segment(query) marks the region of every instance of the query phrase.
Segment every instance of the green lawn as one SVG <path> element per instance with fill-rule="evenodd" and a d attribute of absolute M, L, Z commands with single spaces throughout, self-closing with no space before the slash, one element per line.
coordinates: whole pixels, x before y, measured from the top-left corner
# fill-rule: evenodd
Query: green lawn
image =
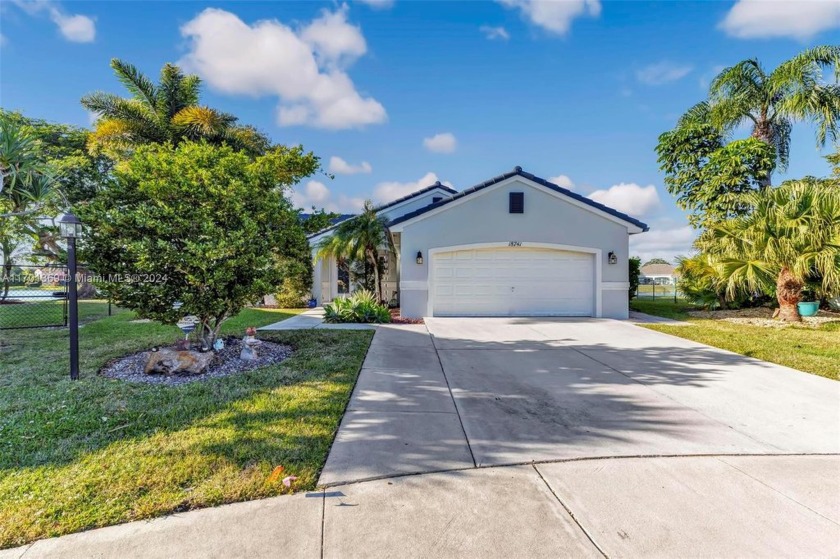
<path fill-rule="evenodd" d="M 80 333 L 82 379 L 69 382 L 66 329 L 0 330 L 0 549 L 42 538 L 190 509 L 314 488 L 373 333 L 366 331 L 295 331 L 271 333 L 262 337 L 293 345 L 295 354 L 281 364 L 230 377 L 173 387 L 131 384 L 98 376 L 95 372 L 110 359 L 157 344 L 172 342 L 181 332 L 152 323 L 132 323 L 133 313 L 123 311 L 114 316 L 86 322 Z M 247 310 L 225 324 L 225 333 L 241 335 L 246 326 L 269 324 L 299 311 Z M 289 490 L 279 481 L 288 474 L 299 477 Z M 270 480 L 270 472 L 281 464 L 285 469 L 280 479 Z"/>
<path fill-rule="evenodd" d="M 721 320 L 699 319 L 690 318 L 686 312 L 694 307 L 689 303 L 664 300 L 651 301 L 634 299 L 631 303 L 631 309 L 654 315 L 688 321 L 690 326 L 674 326 L 649 324 L 644 326 L 651 329 L 793 368 L 806 372 L 830 378 L 840 381 L 840 323 L 827 324 L 815 329 L 793 325 L 785 328 L 771 328 L 742 324 L 737 324 Z"/>
<path fill-rule="evenodd" d="M 12 304 L 0 305 L 0 328 L 15 328 L 49 326 L 59 326 L 64 324 L 64 303 L 60 300 L 48 300 L 44 301 L 30 302 L 20 304 Z M 106 317 L 108 313 L 108 301 L 96 300 L 79 301 L 79 314 L 80 324 L 94 319 Z M 119 312 L 116 307 L 112 307 L 113 314 Z M 0 333 L 0 340 L 5 335 Z"/>

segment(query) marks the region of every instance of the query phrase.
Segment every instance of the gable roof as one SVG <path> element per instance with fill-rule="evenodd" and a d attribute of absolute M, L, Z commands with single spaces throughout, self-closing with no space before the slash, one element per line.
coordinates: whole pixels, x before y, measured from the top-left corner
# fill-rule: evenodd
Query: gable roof
<path fill-rule="evenodd" d="M 454 195 L 458 194 L 458 191 L 441 183 L 440 181 L 436 181 L 434 184 L 392 201 L 374 208 L 377 213 L 427 193 L 435 189 L 439 189 Z M 307 237 L 309 239 L 322 234 L 333 229 L 343 221 L 357 217 L 358 214 L 342 214 L 341 217 L 330 226 Z"/>
<path fill-rule="evenodd" d="M 517 176 L 527 179 L 558 193 L 562 194 L 586 205 L 599 210 L 642 229 L 643 232 L 649 230 L 648 225 L 630 216 L 562 187 L 522 170 L 521 166 L 516 166 L 513 171 L 500 175 L 457 193 L 452 197 L 419 209 L 394 219 L 387 225 L 392 226 L 409 220 L 433 210 L 473 194 L 502 181 Z"/>
<path fill-rule="evenodd" d="M 649 264 L 640 268 L 641 274 L 650 275 L 675 275 L 675 267 L 669 264 Z"/>

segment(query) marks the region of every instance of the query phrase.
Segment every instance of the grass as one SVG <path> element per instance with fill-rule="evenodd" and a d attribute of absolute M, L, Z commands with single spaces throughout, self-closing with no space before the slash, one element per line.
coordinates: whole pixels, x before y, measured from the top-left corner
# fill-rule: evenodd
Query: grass
<path fill-rule="evenodd" d="M 825 324 L 818 328 L 810 328 L 794 325 L 783 328 L 769 328 L 718 320 L 690 318 L 687 312 L 695 307 L 689 303 L 680 301 L 675 304 L 672 300 L 651 301 L 634 299 L 631 303 L 631 308 L 641 312 L 689 322 L 689 326 L 676 326 L 656 324 L 646 324 L 647 328 L 796 369 L 840 381 L 840 323 Z"/>
<path fill-rule="evenodd" d="M 2 331 L 0 351 L 0 548 L 19 545 L 42 538 L 185 510 L 314 488 L 372 336 L 368 331 L 292 331 L 271 333 L 260 336 L 294 346 L 295 354 L 283 363 L 234 376 L 175 387 L 133 384 L 97 376 L 96 371 L 110 359 L 155 345 L 174 341 L 180 332 L 174 327 L 132 322 L 133 313 L 123 311 L 115 316 L 87 322 L 80 333 L 82 377 L 78 382 L 68 381 L 67 330 L 43 329 Z M 295 312 L 248 309 L 225 324 L 223 333 L 241 335 L 247 325 L 261 326 L 290 316 Z M 280 482 L 285 475 L 298 476 L 290 489 Z M 277 465 L 285 468 L 278 480 L 269 476 Z"/>
<path fill-rule="evenodd" d="M 29 302 L 18 304 L 8 304 L 0 305 L 0 328 L 25 328 L 49 326 L 59 326 L 64 324 L 64 302 L 60 300 Z M 108 301 L 94 300 L 79 301 L 79 314 L 80 324 L 96 318 L 101 318 L 108 315 Z M 116 307 L 112 307 L 112 312 L 119 312 Z"/>

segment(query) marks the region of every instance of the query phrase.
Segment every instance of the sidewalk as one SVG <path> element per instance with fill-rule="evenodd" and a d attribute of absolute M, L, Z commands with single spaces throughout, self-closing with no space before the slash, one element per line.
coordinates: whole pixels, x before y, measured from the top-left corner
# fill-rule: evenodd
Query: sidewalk
<path fill-rule="evenodd" d="M 303 312 L 297 315 L 287 319 L 258 328 L 261 331 L 277 331 L 307 329 L 325 329 L 348 330 L 366 330 L 375 329 L 376 325 L 372 324 L 330 324 L 324 323 L 324 311 L 322 307 L 318 307 Z"/>

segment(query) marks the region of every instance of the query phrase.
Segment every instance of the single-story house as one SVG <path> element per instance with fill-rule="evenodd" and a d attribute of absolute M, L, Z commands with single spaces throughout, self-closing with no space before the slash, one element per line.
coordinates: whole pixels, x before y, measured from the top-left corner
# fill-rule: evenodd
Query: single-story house
<path fill-rule="evenodd" d="M 399 301 L 402 316 L 412 318 L 435 316 L 580 316 L 628 318 L 629 236 L 647 231 L 647 224 L 518 168 L 460 192 L 438 183 L 376 209 L 386 219 L 396 253 L 387 255 L 383 292 Z M 315 261 L 312 295 L 320 305 L 351 291 L 347 273 L 334 259 L 316 259 L 318 242 L 330 235 L 334 226 L 309 237 Z"/>
<path fill-rule="evenodd" d="M 640 268 L 639 280 L 641 284 L 671 285 L 675 284 L 678 277 L 675 267 L 669 264 L 649 264 Z"/>

